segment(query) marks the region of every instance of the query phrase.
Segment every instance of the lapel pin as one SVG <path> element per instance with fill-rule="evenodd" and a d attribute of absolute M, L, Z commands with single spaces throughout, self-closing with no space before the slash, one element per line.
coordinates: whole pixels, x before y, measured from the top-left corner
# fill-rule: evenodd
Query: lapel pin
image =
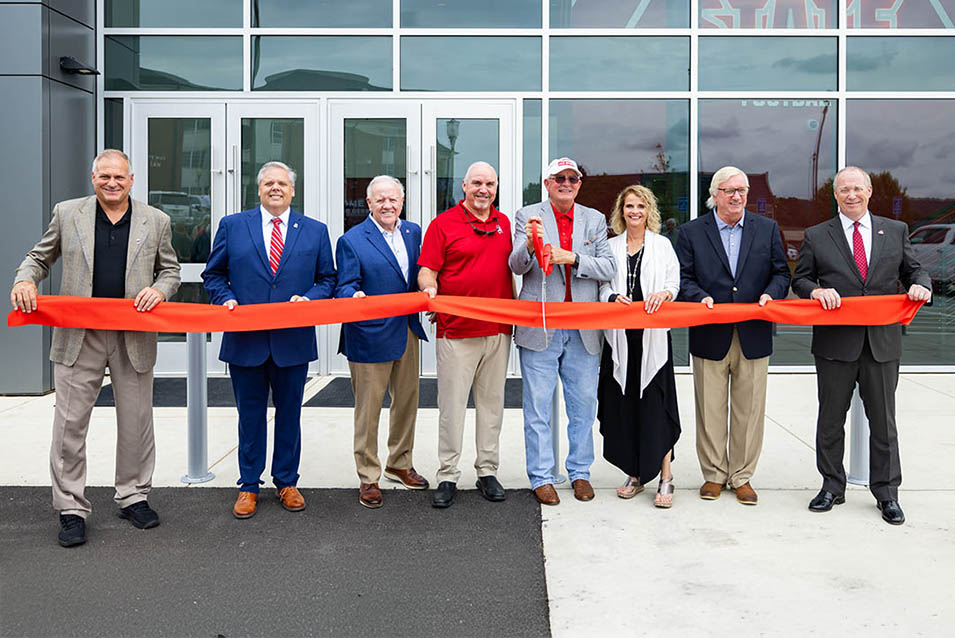
<path fill-rule="evenodd" d="M 884 235 L 884 231 L 880 229 L 877 234 L 882 235 Z"/>
<path fill-rule="evenodd" d="M 406 234 L 410 234 L 410 230 L 406 229 Z"/>
<path fill-rule="evenodd" d="M 141 244 L 142 239 L 141 238 L 137 238 L 135 241 L 136 245 L 137 245 Z"/>
<path fill-rule="evenodd" d="M 298 228 L 298 223 L 294 223 L 293 226 L 293 228 Z"/>

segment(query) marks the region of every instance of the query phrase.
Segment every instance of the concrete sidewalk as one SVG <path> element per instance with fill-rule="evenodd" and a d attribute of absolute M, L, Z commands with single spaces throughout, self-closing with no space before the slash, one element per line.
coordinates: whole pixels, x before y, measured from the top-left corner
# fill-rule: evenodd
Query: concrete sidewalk
<path fill-rule="evenodd" d="M 805 508 L 821 484 L 814 462 L 815 378 L 812 374 L 770 375 L 764 451 L 753 484 L 761 498 L 757 508 L 738 505 L 730 492 L 714 503 L 701 501 L 695 494 L 702 480 L 695 452 L 692 376 L 678 374 L 677 381 L 683 430 L 673 467 L 677 489 L 673 510 L 665 511 L 652 508 L 653 485 L 632 501 L 617 500 L 613 490 L 624 477 L 600 458 L 602 440 L 594 428 L 598 459 L 592 471 L 597 498 L 589 503 L 577 503 L 563 485 L 561 506 L 542 510 L 542 533 L 552 635 L 802 635 L 950 635 L 955 623 L 955 607 L 949 589 L 955 562 L 955 469 L 950 460 L 955 447 L 955 375 L 910 373 L 901 377 L 898 395 L 898 415 L 904 480 L 900 497 L 908 522 L 899 528 L 883 524 L 873 499 L 864 488 L 851 488 L 845 504 L 826 514 L 813 514 Z M 0 454 L 0 486 L 49 485 L 47 462 L 54 396 L 40 397 L 0 397 L 0 422 L 6 436 Z M 301 486 L 309 488 L 352 488 L 357 509 L 357 484 L 351 452 L 352 410 L 340 408 L 304 408 Z M 178 486 L 186 469 L 185 408 L 156 408 L 157 457 L 156 486 Z M 209 459 L 216 477 L 208 486 L 233 487 L 237 475 L 235 411 L 228 407 L 209 410 Z M 112 485 L 115 424 L 112 408 L 95 408 L 88 443 L 90 485 Z M 507 488 L 526 488 L 521 411 L 505 410 L 500 478 Z M 420 410 L 415 452 L 415 467 L 432 481 L 436 470 L 437 410 Z M 473 440 L 466 440 L 460 487 L 473 487 Z M 56 521 L 45 497 L 34 506 L 49 513 L 49 527 L 42 531 L 53 555 L 61 551 L 55 544 Z M 409 502 L 386 490 L 384 507 L 410 507 Z M 309 383 L 306 400 L 329 381 L 322 377 Z M 382 427 L 380 449 L 386 450 L 387 426 Z M 113 516 L 113 512 L 97 510 L 93 516 Z M 474 635 L 463 625 L 460 635 Z"/>

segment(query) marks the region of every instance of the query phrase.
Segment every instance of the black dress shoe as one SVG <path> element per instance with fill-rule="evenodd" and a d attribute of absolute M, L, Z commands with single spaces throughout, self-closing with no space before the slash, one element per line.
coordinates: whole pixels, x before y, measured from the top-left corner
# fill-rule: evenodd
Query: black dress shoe
<path fill-rule="evenodd" d="M 70 547 L 82 544 L 86 542 L 85 527 L 85 521 L 81 516 L 67 514 L 59 516 L 61 528 L 58 537 L 59 544 L 64 547 Z"/>
<path fill-rule="evenodd" d="M 457 490 L 456 483 L 448 481 L 441 481 L 437 487 L 434 493 L 432 501 L 432 506 L 436 508 L 446 508 L 451 506 Z"/>
<path fill-rule="evenodd" d="M 506 497 L 505 490 L 495 476 L 491 475 L 477 478 L 476 486 L 483 497 L 488 500 L 494 502 L 504 501 Z"/>
<path fill-rule="evenodd" d="M 894 500 L 878 501 L 878 507 L 881 511 L 883 520 L 892 525 L 902 525 L 905 521 L 905 516 L 898 502 Z"/>
<path fill-rule="evenodd" d="M 129 506 L 120 509 L 118 514 L 120 518 L 128 519 L 136 527 L 140 529 L 147 529 L 155 527 L 159 525 L 159 515 L 153 510 L 152 510 L 146 501 L 139 501 Z"/>
<path fill-rule="evenodd" d="M 826 512 L 831 510 L 834 505 L 845 504 L 845 499 L 844 495 L 838 495 L 823 489 L 811 501 L 808 507 L 810 511 L 819 512 Z"/>

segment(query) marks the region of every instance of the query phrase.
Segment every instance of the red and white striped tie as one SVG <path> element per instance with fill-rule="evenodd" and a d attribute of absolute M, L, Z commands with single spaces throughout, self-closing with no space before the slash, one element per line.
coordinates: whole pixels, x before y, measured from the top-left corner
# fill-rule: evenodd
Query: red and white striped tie
<path fill-rule="evenodd" d="M 271 234 L 269 261 L 273 275 L 275 274 L 279 266 L 284 245 L 281 230 L 280 231 L 281 218 L 277 217 L 272 219 L 273 225 L 272 236 Z"/>

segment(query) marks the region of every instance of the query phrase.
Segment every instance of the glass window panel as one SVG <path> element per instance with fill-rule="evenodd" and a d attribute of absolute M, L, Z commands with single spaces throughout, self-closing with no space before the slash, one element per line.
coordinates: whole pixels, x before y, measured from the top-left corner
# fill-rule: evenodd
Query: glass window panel
<path fill-rule="evenodd" d="M 955 70 L 950 62 L 955 56 L 955 37 L 849 37 L 847 44 L 847 89 L 861 91 L 951 91 L 955 86 Z"/>
<path fill-rule="evenodd" d="M 172 242 L 180 263 L 204 263 L 210 251 L 211 171 L 211 120 L 207 118 L 149 118 L 148 123 L 148 203 L 164 211 L 171 219 L 173 233 Z"/>
<path fill-rule="evenodd" d="M 750 183 L 747 210 L 776 220 L 779 225 L 790 268 L 794 268 L 805 228 L 829 219 L 835 212 L 834 201 L 823 185 L 835 173 L 837 156 L 837 109 L 835 100 L 699 100 L 699 173 L 700 215 L 710 214 L 705 205 L 712 176 L 721 166 L 734 165 L 747 173 Z M 771 365 L 811 365 L 813 361 L 810 349 L 811 327 L 777 324 Z"/>
<path fill-rule="evenodd" d="M 872 213 L 904 221 L 910 226 L 914 254 L 933 279 L 933 305 L 922 308 L 905 331 L 902 364 L 954 364 L 955 360 L 955 194 L 952 187 L 955 182 L 955 164 L 950 160 L 955 154 L 955 132 L 952 127 L 955 100 L 848 100 L 847 105 L 847 164 L 860 166 L 872 175 L 873 193 L 868 206 Z"/>
<path fill-rule="evenodd" d="M 837 38 L 795 37 L 702 37 L 699 42 L 699 90 L 837 90 Z"/>
<path fill-rule="evenodd" d="M 550 37 L 550 88 L 557 91 L 684 90 L 689 89 L 689 37 L 579 37 Z"/>
<path fill-rule="evenodd" d="M 558 28 L 689 28 L 689 0 L 589 0 L 585 2 L 574 0 L 550 0 L 550 27 Z"/>
<path fill-rule="evenodd" d="M 105 36 L 106 90 L 204 91 L 209 90 L 243 90 L 242 54 L 242 37 L 172 36 Z"/>
<path fill-rule="evenodd" d="M 367 187 L 373 177 L 380 175 L 390 175 L 396 177 L 407 187 L 407 129 L 406 120 L 402 118 L 388 118 L 366 119 L 355 118 L 344 120 L 344 230 L 346 231 L 364 220 L 370 214 L 365 201 Z M 406 218 L 407 203 L 399 217 Z"/>
<path fill-rule="evenodd" d="M 643 184 L 656 194 L 663 223 L 672 218 L 673 231 L 668 236 L 674 243 L 679 225 L 689 218 L 689 104 L 687 100 L 611 100 L 551 99 L 550 104 L 548 154 L 550 158 L 567 156 L 576 160 L 585 176 L 577 201 L 601 211 L 609 218 L 616 195 L 625 187 L 632 184 Z M 672 331 L 674 360 L 677 365 L 689 365 L 686 328 Z"/>
<path fill-rule="evenodd" d="M 304 120 L 295 118 L 243 118 L 241 124 L 241 203 L 240 210 L 247 210 L 261 205 L 258 193 L 257 174 L 262 165 L 270 161 L 281 161 L 296 172 L 295 194 L 290 207 L 298 212 L 305 213 L 304 204 L 305 187 L 304 154 Z"/>
<path fill-rule="evenodd" d="M 542 185 L 542 109 L 541 100 L 535 99 L 524 99 L 523 107 L 523 206 L 541 201 Z"/>
<path fill-rule="evenodd" d="M 436 152 L 436 213 L 442 212 L 454 206 L 464 198 L 462 183 L 469 166 L 478 161 L 487 162 L 498 171 L 500 167 L 499 154 L 500 125 L 498 119 L 470 119 L 438 118 L 436 122 L 437 145 Z M 495 207 L 499 206 L 499 191 L 493 203 Z"/>
<path fill-rule="evenodd" d="M 104 148 L 109 148 L 122 150 L 124 141 L 123 134 L 123 99 L 108 98 L 104 100 Z"/>
<path fill-rule="evenodd" d="M 480 2 L 465 2 L 450 0 L 401 0 L 401 28 L 541 28 L 542 0 L 484 0 Z"/>
<path fill-rule="evenodd" d="M 541 90 L 541 39 L 536 37 L 457 36 L 439 37 L 401 37 L 401 91 L 537 91 Z M 448 57 L 451 53 L 458 60 L 480 60 L 481 64 L 448 64 Z"/>
<path fill-rule="evenodd" d="M 199 2 L 192 0 L 163 0 L 159 3 L 155 0 L 105 0 L 105 27 L 162 27 L 166 28 L 179 27 L 243 27 L 242 3 L 234 0 L 203 0 Z"/>
<path fill-rule="evenodd" d="M 835 28 L 838 22 L 837 0 L 699 0 L 699 28 L 712 28 L 729 29 L 734 28 L 757 29 L 808 28 L 812 29 Z"/>
<path fill-rule="evenodd" d="M 251 0 L 252 27 L 294 27 L 298 28 L 313 27 L 338 28 L 386 28 L 392 26 L 392 0 Z"/>
<path fill-rule="evenodd" d="M 290 91 L 384 91 L 392 88 L 392 37 L 381 36 L 253 36 L 252 56 L 253 90 Z"/>
<path fill-rule="evenodd" d="M 955 0 L 939 0 L 898 2 L 894 0 L 845 0 L 847 8 L 847 24 L 849 28 L 887 28 L 891 29 L 902 28 L 955 28 Z"/>

